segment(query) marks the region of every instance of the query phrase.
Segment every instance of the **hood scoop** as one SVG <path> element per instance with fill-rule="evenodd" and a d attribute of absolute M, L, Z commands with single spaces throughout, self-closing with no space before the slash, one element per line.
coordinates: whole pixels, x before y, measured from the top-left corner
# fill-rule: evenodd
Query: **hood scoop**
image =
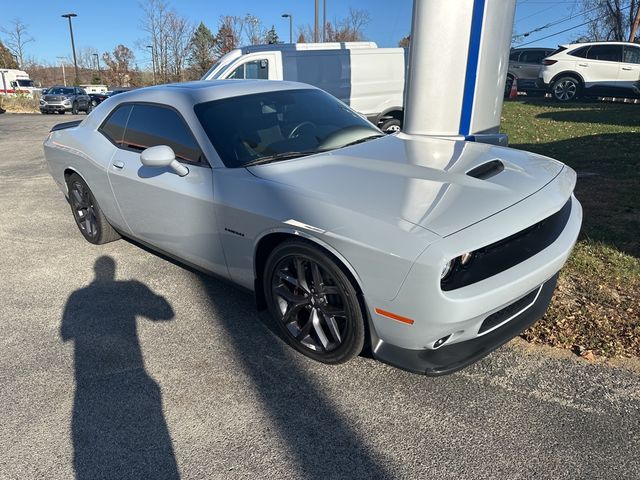
<path fill-rule="evenodd" d="M 495 158 L 494 160 L 484 163 L 466 172 L 466 175 L 482 180 L 486 180 L 500 173 L 504 170 L 504 166 L 503 162 Z"/>

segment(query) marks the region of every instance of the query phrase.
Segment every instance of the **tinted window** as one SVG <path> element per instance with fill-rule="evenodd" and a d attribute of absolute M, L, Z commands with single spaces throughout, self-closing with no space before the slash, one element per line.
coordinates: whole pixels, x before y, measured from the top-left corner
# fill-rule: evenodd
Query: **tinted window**
<path fill-rule="evenodd" d="M 319 90 L 288 90 L 241 96 L 199 104 L 194 107 L 197 116 L 216 150 L 227 167 L 240 167 L 249 162 L 279 154 L 292 153 L 310 154 L 325 149 L 338 148 L 331 140 L 343 134 L 348 135 L 352 131 L 360 137 L 368 137 L 382 133 L 372 125 L 331 95 Z"/>
<path fill-rule="evenodd" d="M 190 131 L 183 120 L 174 110 L 162 106 L 140 104 L 134 105 L 127 124 L 124 140 L 124 146 L 139 151 L 153 146 L 166 145 L 172 148 L 177 159 L 199 163 L 201 154 L 198 146 Z"/>
<path fill-rule="evenodd" d="M 537 64 L 541 64 L 543 59 L 547 57 L 546 51 L 533 50 L 523 52 L 520 58 L 520 62 L 522 63 Z"/>
<path fill-rule="evenodd" d="M 59 87 L 57 88 L 53 88 L 48 91 L 49 94 L 58 95 L 73 95 L 74 93 L 74 89 L 70 87 Z"/>
<path fill-rule="evenodd" d="M 622 45 L 595 45 L 590 48 L 587 57 L 588 59 L 605 61 L 609 61 L 620 62 L 622 54 Z"/>
<path fill-rule="evenodd" d="M 124 132 L 131 109 L 130 105 L 118 106 L 111 115 L 105 121 L 100 129 L 101 132 L 114 143 L 119 146 L 122 146 Z"/>
<path fill-rule="evenodd" d="M 520 53 L 520 51 L 512 51 L 509 57 L 510 62 L 511 61 L 516 61 L 517 63 Z"/>
<path fill-rule="evenodd" d="M 640 48 L 636 47 L 626 46 L 624 48 L 624 53 L 623 62 L 628 63 L 640 64 Z"/>
<path fill-rule="evenodd" d="M 569 53 L 569 55 L 570 55 L 582 58 L 587 58 L 587 56 L 588 52 L 591 47 L 589 46 L 585 46 L 587 47 L 582 47 L 575 50 Z"/>

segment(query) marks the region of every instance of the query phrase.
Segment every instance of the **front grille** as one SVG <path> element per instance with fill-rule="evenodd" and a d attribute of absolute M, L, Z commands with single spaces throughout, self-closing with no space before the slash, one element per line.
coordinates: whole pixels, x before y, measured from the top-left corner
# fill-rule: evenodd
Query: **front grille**
<path fill-rule="evenodd" d="M 570 217 L 572 204 L 570 197 L 565 205 L 556 213 L 532 226 L 497 242 L 486 246 L 475 251 L 473 259 L 469 265 L 463 266 L 456 264 L 452 273 L 440 283 L 442 290 L 448 291 L 463 287 L 483 280 L 506 270 L 524 261 L 537 254 L 555 242 L 564 229 Z"/>
<path fill-rule="evenodd" d="M 514 316 L 534 302 L 540 288 L 536 288 L 536 289 L 515 302 L 488 316 L 483 322 L 477 334 L 482 334 L 492 329 Z"/>

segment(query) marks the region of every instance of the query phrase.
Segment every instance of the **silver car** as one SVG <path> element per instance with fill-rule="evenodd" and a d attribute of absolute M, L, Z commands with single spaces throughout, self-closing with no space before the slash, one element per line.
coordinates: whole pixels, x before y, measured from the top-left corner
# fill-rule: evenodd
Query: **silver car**
<path fill-rule="evenodd" d="M 258 307 L 268 307 L 288 343 L 307 356 L 326 363 L 340 363 L 354 357 L 368 344 L 375 358 L 410 371 L 435 375 L 453 372 L 483 357 L 541 317 L 550 301 L 558 273 L 568 257 L 579 232 L 583 213 L 573 194 L 576 172 L 555 160 L 522 151 L 482 144 L 394 134 L 387 136 L 335 98 L 318 89 L 300 83 L 235 80 L 167 85 L 123 93 L 100 104 L 85 120 L 55 127 L 43 145 L 51 174 L 68 199 L 79 230 L 90 243 L 101 244 L 125 236 L 254 291 Z"/>

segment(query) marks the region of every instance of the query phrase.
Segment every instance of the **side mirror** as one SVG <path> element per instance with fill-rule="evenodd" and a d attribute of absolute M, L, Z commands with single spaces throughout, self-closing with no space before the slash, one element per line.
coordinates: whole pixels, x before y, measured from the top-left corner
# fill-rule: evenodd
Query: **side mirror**
<path fill-rule="evenodd" d="M 145 166 L 155 168 L 161 168 L 170 167 L 177 174 L 182 177 L 188 174 L 189 172 L 188 168 L 176 160 L 174 152 L 171 147 L 164 145 L 160 145 L 145 149 L 140 155 L 141 163 Z"/>

